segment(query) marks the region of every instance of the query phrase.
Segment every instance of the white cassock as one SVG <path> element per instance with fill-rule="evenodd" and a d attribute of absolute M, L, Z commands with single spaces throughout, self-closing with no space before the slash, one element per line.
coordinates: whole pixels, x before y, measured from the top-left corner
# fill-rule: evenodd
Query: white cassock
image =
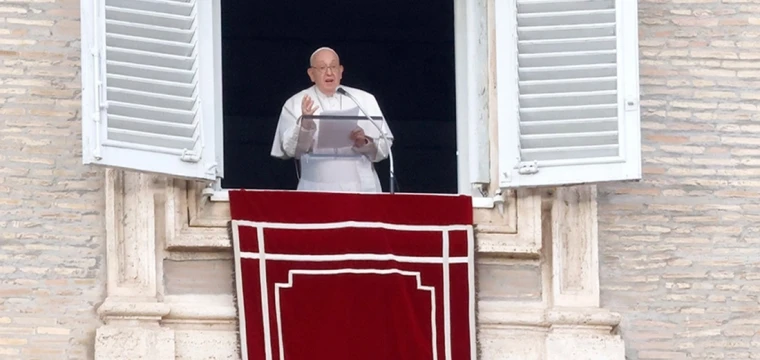
<path fill-rule="evenodd" d="M 368 120 L 359 120 L 358 124 L 373 141 L 361 148 L 351 147 L 341 148 L 335 153 L 350 156 L 314 156 L 315 144 L 319 137 L 319 119 L 315 119 L 316 128 L 311 130 L 302 129 L 300 119 L 302 114 L 301 105 L 303 97 L 308 94 L 314 102 L 314 106 L 320 106 L 313 115 L 320 115 L 324 111 L 346 110 L 358 107 L 351 98 L 335 93 L 332 97 L 321 93 L 315 85 L 290 97 L 283 106 L 280 116 L 271 151 L 271 156 L 283 159 L 296 158 L 300 159 L 300 173 L 298 190 L 315 191 L 359 192 L 382 192 L 379 179 L 373 164 L 386 158 L 393 141 L 392 134 L 385 120 L 374 120 L 375 124 L 382 129 L 387 141 L 381 137 L 378 129 Z M 383 115 L 374 96 L 366 91 L 341 85 L 348 93 L 358 100 L 363 108 L 373 117 Z M 359 110 L 359 116 L 366 115 Z"/>

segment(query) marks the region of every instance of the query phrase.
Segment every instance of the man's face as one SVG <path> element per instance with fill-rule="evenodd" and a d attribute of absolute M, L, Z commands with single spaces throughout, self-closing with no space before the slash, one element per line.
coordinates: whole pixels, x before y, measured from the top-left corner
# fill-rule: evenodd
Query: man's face
<path fill-rule="evenodd" d="M 312 82 L 314 82 L 319 90 L 326 94 L 333 94 L 339 85 L 342 78 L 343 68 L 340 64 L 339 59 L 336 54 L 328 50 L 320 50 L 314 57 L 314 59 L 308 71 L 309 76 Z"/>

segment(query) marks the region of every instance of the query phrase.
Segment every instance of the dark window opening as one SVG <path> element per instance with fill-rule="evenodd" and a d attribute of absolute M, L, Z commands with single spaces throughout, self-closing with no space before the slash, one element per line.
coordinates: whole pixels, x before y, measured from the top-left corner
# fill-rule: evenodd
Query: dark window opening
<path fill-rule="evenodd" d="M 285 100 L 297 92 L 312 85 L 306 73 L 309 55 L 319 46 L 329 46 L 337 51 L 345 68 L 342 84 L 367 90 L 376 97 L 395 137 L 393 148 L 398 192 L 437 193 L 457 193 L 455 69 L 453 0 L 374 0 L 334 2 L 222 0 L 222 40 L 224 131 L 224 159 L 225 177 L 222 181 L 222 188 L 275 189 L 293 190 L 298 185 L 294 160 L 279 160 L 269 155 L 280 110 Z M 387 159 L 375 164 L 384 192 L 389 190 L 388 175 L 389 163 Z"/>

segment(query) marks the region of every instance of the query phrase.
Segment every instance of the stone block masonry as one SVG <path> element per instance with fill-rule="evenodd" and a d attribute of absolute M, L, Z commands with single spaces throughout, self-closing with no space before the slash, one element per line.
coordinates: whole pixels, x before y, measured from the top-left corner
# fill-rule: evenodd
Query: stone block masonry
<path fill-rule="evenodd" d="M 103 171 L 81 165 L 79 0 L 16 0 L 0 2 L 0 359 L 92 359 L 95 328 L 101 323 L 95 311 L 105 292 Z"/>
<path fill-rule="evenodd" d="M 600 247 L 602 305 L 624 315 L 620 330 L 625 341 L 628 359 L 760 359 L 760 224 L 760 82 L 760 0 L 639 0 L 644 181 L 637 183 L 612 184 L 599 187 Z"/>

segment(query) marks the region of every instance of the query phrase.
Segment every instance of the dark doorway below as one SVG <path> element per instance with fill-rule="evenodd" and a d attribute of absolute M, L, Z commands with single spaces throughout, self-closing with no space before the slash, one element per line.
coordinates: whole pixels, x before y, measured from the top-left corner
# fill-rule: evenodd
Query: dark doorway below
<path fill-rule="evenodd" d="M 224 140 L 224 188 L 273 189 L 296 189 L 297 180 L 294 161 L 276 159 L 269 155 L 279 113 L 285 100 L 311 84 L 306 73 L 309 55 L 319 46 L 330 46 L 337 51 L 345 68 L 342 84 L 363 89 L 375 95 L 395 136 L 393 149 L 398 191 L 422 193 L 457 193 L 457 185 L 453 0 L 378 0 L 317 2 L 288 0 L 282 1 L 222 0 Z M 389 190 L 388 176 L 389 160 L 376 164 L 384 192 Z"/>

